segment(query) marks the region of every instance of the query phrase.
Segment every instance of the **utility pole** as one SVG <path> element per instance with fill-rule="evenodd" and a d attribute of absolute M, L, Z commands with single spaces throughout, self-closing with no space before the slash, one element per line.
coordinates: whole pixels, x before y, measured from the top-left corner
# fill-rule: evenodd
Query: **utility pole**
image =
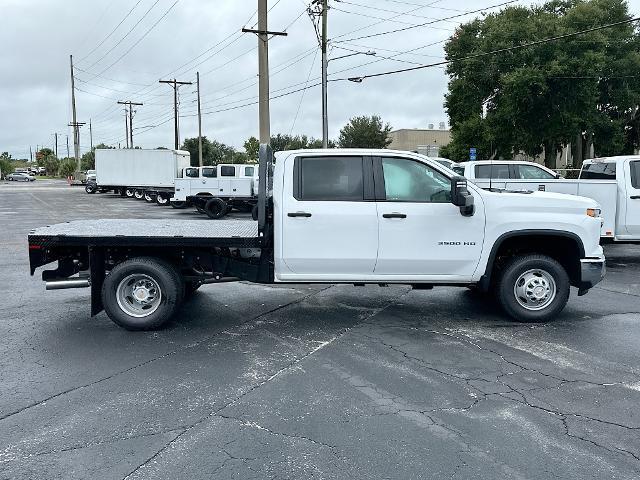
<path fill-rule="evenodd" d="M 30 161 L 33 162 L 33 155 L 32 148 L 30 145 Z"/>
<path fill-rule="evenodd" d="M 128 149 L 129 147 L 129 134 L 128 115 L 128 110 L 126 106 L 125 106 L 124 110 L 125 128 L 125 143 L 126 147 L 124 148 Z"/>
<path fill-rule="evenodd" d="M 202 127 L 201 106 L 200 85 L 200 81 L 199 72 L 197 72 L 197 94 L 198 116 L 198 152 L 199 166 L 202 167 L 203 165 L 203 159 L 202 138 Z"/>
<path fill-rule="evenodd" d="M 79 126 L 77 122 L 76 106 L 75 97 L 75 84 L 73 62 L 73 55 L 70 55 L 71 86 L 72 94 L 72 124 L 74 128 L 74 153 L 77 165 L 77 169 L 78 173 L 81 170 L 79 150 L 80 150 L 79 139 Z"/>
<path fill-rule="evenodd" d="M 127 142 L 130 148 L 134 149 L 133 138 L 133 106 L 142 106 L 144 103 L 138 103 L 130 101 L 119 101 L 116 103 L 123 105 L 128 105 L 129 107 L 128 111 L 129 115 L 128 133 Z M 127 121 L 126 116 L 126 107 L 125 110 L 125 125 Z"/>
<path fill-rule="evenodd" d="M 70 158 L 69 141 L 69 137 L 70 136 L 66 135 L 66 144 L 67 154 L 67 158 Z"/>
<path fill-rule="evenodd" d="M 54 147 L 54 152 L 57 159 L 58 157 L 58 134 L 57 132 L 53 134 L 55 140 L 53 141 L 55 142 Z"/>
<path fill-rule="evenodd" d="M 178 150 L 179 148 L 179 126 L 178 103 L 178 88 L 182 85 L 191 85 L 194 83 L 190 82 L 178 81 L 174 78 L 173 80 L 160 80 L 159 83 L 163 83 L 171 85 L 174 90 L 174 133 L 175 149 Z"/>
<path fill-rule="evenodd" d="M 322 144 L 324 149 L 328 148 L 328 69 L 327 46 L 327 35 L 328 29 L 327 25 L 328 21 L 328 0 L 322 0 L 322 36 L 321 41 L 322 63 L 322 119 L 323 137 Z"/>
<path fill-rule="evenodd" d="M 92 127 L 91 118 L 89 123 L 90 139 L 90 146 L 92 153 L 93 151 L 93 142 Z"/>
<path fill-rule="evenodd" d="M 258 0 L 258 30 L 242 28 L 243 33 L 251 32 L 258 35 L 259 77 L 259 137 L 260 143 L 270 143 L 270 119 L 269 96 L 269 61 L 268 48 L 269 36 L 287 36 L 286 32 L 273 32 L 268 30 L 268 15 L 267 0 Z"/>

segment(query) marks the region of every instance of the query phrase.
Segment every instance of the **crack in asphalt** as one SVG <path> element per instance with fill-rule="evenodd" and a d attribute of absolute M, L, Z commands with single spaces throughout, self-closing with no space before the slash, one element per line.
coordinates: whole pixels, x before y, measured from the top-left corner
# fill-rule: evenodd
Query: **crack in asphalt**
<path fill-rule="evenodd" d="M 386 305 L 377 309 L 367 316 L 361 319 L 350 327 L 344 328 L 329 341 L 324 342 L 301 357 L 294 359 L 286 365 L 278 370 L 268 378 L 254 385 L 247 389 L 235 398 L 186 427 L 184 431 L 168 442 L 158 450 L 150 457 L 125 476 L 123 480 L 129 479 L 137 472 L 150 463 L 184 435 L 207 420 L 214 417 L 227 418 L 233 419 L 235 417 L 225 417 L 219 413 L 233 405 L 251 393 L 262 387 L 285 372 L 291 369 L 323 348 L 341 338 L 359 325 L 364 321 L 377 315 L 409 293 L 410 289 L 393 300 Z M 328 448 L 335 453 L 331 446 L 322 443 L 306 437 L 299 437 Z M 322 292 L 332 287 L 332 285 L 324 289 L 307 296 L 305 299 Z"/>
<path fill-rule="evenodd" d="M 54 399 L 82 389 L 88 388 L 139 368 L 174 355 L 180 352 L 196 347 L 226 333 L 223 331 L 219 331 L 202 339 L 176 349 L 170 352 L 152 358 L 138 364 L 114 373 L 110 375 L 82 385 L 72 387 L 68 389 L 50 396 L 44 399 L 30 404 L 0 417 L 1 421 L 43 404 Z M 258 320 L 263 317 L 269 315 L 289 306 L 300 303 L 313 296 L 322 293 L 333 286 L 329 286 L 315 292 L 311 293 L 292 301 L 269 310 L 258 315 L 250 318 L 237 324 L 236 327 Z"/>

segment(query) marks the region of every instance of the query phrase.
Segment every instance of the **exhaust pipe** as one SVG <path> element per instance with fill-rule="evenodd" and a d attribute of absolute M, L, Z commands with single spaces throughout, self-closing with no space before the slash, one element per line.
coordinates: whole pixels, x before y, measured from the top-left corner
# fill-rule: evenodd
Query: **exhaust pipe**
<path fill-rule="evenodd" d="M 45 282 L 46 290 L 72 289 L 77 288 L 85 288 L 90 287 L 90 280 L 87 278 L 78 278 L 74 279 L 54 280 Z"/>

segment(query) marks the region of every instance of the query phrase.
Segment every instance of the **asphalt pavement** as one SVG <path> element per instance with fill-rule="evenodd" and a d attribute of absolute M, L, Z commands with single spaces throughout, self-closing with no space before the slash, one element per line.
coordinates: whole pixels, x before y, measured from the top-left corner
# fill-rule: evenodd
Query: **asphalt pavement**
<path fill-rule="evenodd" d="M 32 184 L 0 184 L 0 479 L 347 479 L 551 479 L 632 479 L 640 476 L 640 246 L 607 245 L 608 276 L 584 298 L 573 291 L 568 307 L 554 323 L 530 325 L 511 323 L 487 297 L 454 287 L 415 292 L 405 286 L 379 287 L 226 284 L 203 286 L 168 327 L 158 332 L 131 333 L 117 327 L 103 314 L 90 318 L 88 290 L 45 291 L 39 276 L 29 277 L 26 236 L 33 227 L 86 218 L 185 218 L 211 221 L 193 211 L 172 209 L 108 194 L 89 195 L 60 181 L 37 181 Z"/>

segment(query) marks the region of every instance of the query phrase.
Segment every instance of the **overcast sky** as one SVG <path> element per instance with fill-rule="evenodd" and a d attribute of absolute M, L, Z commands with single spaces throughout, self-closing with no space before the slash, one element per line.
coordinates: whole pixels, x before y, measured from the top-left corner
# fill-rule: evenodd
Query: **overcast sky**
<path fill-rule="evenodd" d="M 173 94 L 170 86 L 158 84 L 159 79 L 173 78 L 195 82 L 196 71 L 200 71 L 203 108 L 203 134 L 240 149 L 245 139 L 258 133 L 258 112 L 255 103 L 257 96 L 257 39 L 251 34 L 240 34 L 242 26 L 253 27 L 258 0 L 0 0 L 3 24 L 0 34 L 0 151 L 8 151 L 16 158 L 29 158 L 29 147 L 54 145 L 54 131 L 59 134 L 59 156 L 66 156 L 66 136 L 72 132 L 67 125 L 71 120 L 69 55 L 73 53 L 76 66 L 76 99 L 79 123 L 92 121 L 94 143 L 124 144 L 124 114 L 118 100 L 142 102 L 134 117 L 134 144 L 146 148 L 173 147 Z M 441 61 L 444 43 L 458 25 L 481 14 L 473 13 L 392 34 L 362 37 L 453 16 L 496 5 L 506 0 L 330 0 L 329 35 L 331 42 L 330 80 L 329 95 L 330 136 L 336 138 L 339 130 L 352 116 L 378 114 L 396 128 L 421 128 L 447 120 L 443 105 L 448 80 L 441 67 L 354 83 L 338 79 Z M 308 0 L 270 0 L 269 29 L 287 31 L 288 37 L 274 37 L 270 43 L 271 97 L 318 84 L 320 74 L 320 57 L 313 25 L 305 11 Z M 272 133 L 290 133 L 321 137 L 321 108 L 319 86 L 271 100 Z M 197 136 L 196 97 L 193 85 L 180 88 L 181 138 Z M 89 126 L 81 130 L 81 152 L 89 150 Z M 629 0 L 632 13 L 640 14 L 640 0 Z M 356 55 L 346 58 L 336 58 L 353 53 L 375 51 L 377 56 Z M 532 0 L 516 2 L 523 5 L 533 4 Z"/>

